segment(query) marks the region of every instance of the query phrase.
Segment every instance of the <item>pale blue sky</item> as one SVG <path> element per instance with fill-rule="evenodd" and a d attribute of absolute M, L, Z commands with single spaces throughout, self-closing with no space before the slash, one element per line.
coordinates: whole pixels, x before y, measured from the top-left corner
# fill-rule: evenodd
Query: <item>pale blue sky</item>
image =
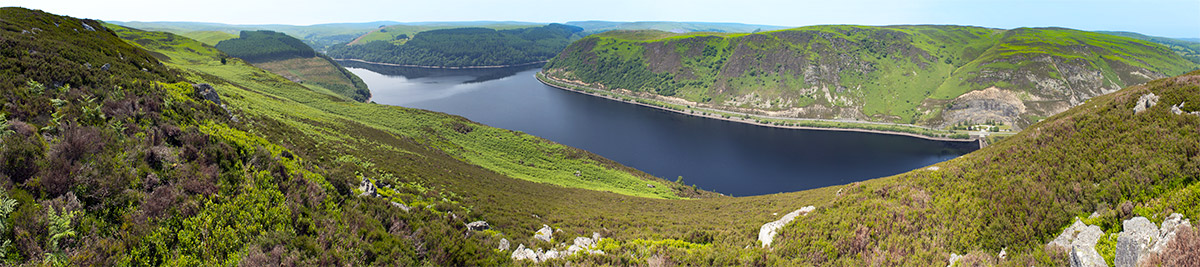
<path fill-rule="evenodd" d="M 539 22 L 559 22 L 584 20 L 639 21 L 683 21 L 732 22 L 789 26 L 832 24 L 888 25 L 901 24 L 959 24 L 1001 28 L 1057 26 L 1087 30 L 1111 30 L 1132 31 L 1156 36 L 1200 38 L 1200 0 L 1144 0 L 1124 1 L 1102 0 L 1024 0 L 1002 1 L 950 0 L 823 0 L 819 1 L 777 0 L 602 0 L 594 1 L 526 0 L 493 1 L 485 0 L 432 0 L 410 1 L 360 0 L 212 0 L 190 1 L 154 0 L 2 0 L 0 5 L 28 7 L 71 16 L 120 21 L 190 21 L 238 24 L 287 24 L 302 25 L 342 22 L 365 22 L 387 20 L 406 22 L 441 21 L 504 20 Z"/>

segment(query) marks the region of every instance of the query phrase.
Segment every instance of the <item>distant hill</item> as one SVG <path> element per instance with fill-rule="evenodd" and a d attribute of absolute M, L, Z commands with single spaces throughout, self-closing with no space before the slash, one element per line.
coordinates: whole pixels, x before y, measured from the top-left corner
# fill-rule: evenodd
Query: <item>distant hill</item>
<path fill-rule="evenodd" d="M 1200 39 L 1179 39 L 1163 37 L 1149 36 L 1132 32 L 1108 31 L 1097 31 L 1101 33 L 1132 38 L 1142 40 L 1158 43 L 1168 47 L 1173 51 L 1187 59 L 1195 63 L 1200 64 Z"/>
<path fill-rule="evenodd" d="M 332 57 L 342 59 L 355 59 L 373 62 L 418 66 L 459 67 L 494 66 L 527 64 L 546 60 L 552 57 L 578 37 L 581 28 L 562 24 L 551 24 L 546 26 L 498 30 L 489 28 L 454 28 L 423 31 L 410 36 L 402 34 L 396 36 L 408 38 L 397 42 L 378 40 L 362 44 L 339 45 L 331 47 L 327 54 Z"/>
<path fill-rule="evenodd" d="M 238 35 L 220 31 L 192 31 L 179 34 L 181 35 L 199 41 L 210 46 L 214 46 L 221 41 L 238 38 Z"/>
<path fill-rule="evenodd" d="M 1198 65 L 1155 43 L 1111 35 L 1059 28 L 1023 28 L 1007 30 L 957 26 L 893 26 L 883 27 L 842 25 L 838 26 L 814 26 L 752 34 L 738 33 L 692 33 L 678 34 L 659 31 L 612 31 L 591 35 L 572 44 L 545 66 L 545 75 L 564 81 L 575 81 L 595 88 L 622 89 L 669 97 L 687 105 L 780 117 L 878 121 L 948 128 L 963 123 L 996 123 L 1021 128 L 1097 96 L 1125 87 L 1195 69 Z"/>
<path fill-rule="evenodd" d="M 572 21 L 565 24 L 583 28 L 585 34 L 589 34 L 615 30 L 655 30 L 676 33 L 699 32 L 733 32 L 748 33 L 758 31 L 767 31 L 784 29 L 789 27 L 766 25 L 758 25 L 735 23 L 690 22 L 651 21 L 629 22 L 599 21 Z"/>
<path fill-rule="evenodd" d="M 218 31 L 236 35 L 243 31 L 267 30 L 285 33 L 302 40 L 307 44 L 318 50 L 323 50 L 331 45 L 349 42 L 366 33 L 385 25 L 394 25 L 400 23 L 392 21 L 383 21 L 359 23 L 343 23 L 319 24 L 306 26 L 288 25 L 240 25 L 216 23 L 190 22 L 131 22 L 113 21 L 109 23 L 140 29 L 170 32 L 183 35 L 192 32 Z"/>
<path fill-rule="evenodd" d="M 240 58 L 261 68 L 266 69 L 289 79 L 307 86 L 316 85 L 340 95 L 346 96 L 357 101 L 365 101 L 370 98 L 370 92 L 366 85 L 360 78 L 346 70 L 326 56 L 316 52 L 300 40 L 279 32 L 261 30 L 259 31 L 243 31 L 239 38 L 220 41 L 215 47 L 231 56 Z"/>
<path fill-rule="evenodd" d="M 418 33 L 433 30 L 464 28 L 485 28 L 499 30 L 515 29 L 537 27 L 547 25 L 542 23 L 479 21 L 477 22 L 428 22 L 406 23 L 395 25 L 380 27 L 353 39 L 349 44 L 354 45 L 364 44 L 376 41 L 386 41 L 396 45 L 400 45 L 409 40 Z"/>

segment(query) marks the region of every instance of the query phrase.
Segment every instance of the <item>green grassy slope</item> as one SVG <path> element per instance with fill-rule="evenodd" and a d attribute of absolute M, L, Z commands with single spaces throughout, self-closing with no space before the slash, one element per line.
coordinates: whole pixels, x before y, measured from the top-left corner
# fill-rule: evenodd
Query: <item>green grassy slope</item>
<path fill-rule="evenodd" d="M 1052 28 L 1002 30 L 956 26 L 896 26 L 880 27 L 836 25 L 807 27 L 751 34 L 670 33 L 657 31 L 614 31 L 593 35 L 572 44 L 547 65 L 546 73 L 553 77 L 611 89 L 621 89 L 678 97 L 699 106 L 785 117 L 870 120 L 942 127 L 965 122 L 983 123 L 993 120 L 1022 127 L 1093 96 L 1167 75 L 1178 75 L 1198 66 L 1160 46 L 1144 41 L 1068 29 Z M 958 98 L 966 93 L 996 86 L 1006 98 Z"/>
<path fill-rule="evenodd" d="M 194 31 L 190 32 L 179 33 L 183 36 L 199 41 L 207 45 L 214 46 L 218 44 L 221 41 L 237 38 L 239 37 L 237 35 L 225 32 L 217 31 Z"/>
<path fill-rule="evenodd" d="M 1098 31 L 1098 33 L 1127 37 L 1157 43 L 1166 46 L 1179 55 L 1195 63 L 1200 64 L 1200 43 L 1195 40 L 1187 40 L 1170 38 L 1153 36 L 1149 36 L 1132 32 L 1106 31 Z"/>

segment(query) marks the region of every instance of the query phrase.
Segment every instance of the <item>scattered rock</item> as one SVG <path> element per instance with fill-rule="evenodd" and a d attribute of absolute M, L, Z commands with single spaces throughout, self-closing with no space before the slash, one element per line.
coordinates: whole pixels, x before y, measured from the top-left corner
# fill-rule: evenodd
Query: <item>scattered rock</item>
<path fill-rule="evenodd" d="M 1159 100 L 1158 96 L 1152 93 L 1150 93 L 1140 97 L 1137 102 L 1134 108 L 1135 114 L 1143 111 L 1147 109 L 1156 105 Z"/>
<path fill-rule="evenodd" d="M 999 252 L 998 257 L 1000 260 L 1005 260 L 1007 255 L 1007 251 L 1006 253 L 1007 247 L 1003 248 L 1001 248 L 1003 249 Z"/>
<path fill-rule="evenodd" d="M 539 262 L 540 260 L 537 253 L 532 250 L 527 248 L 521 243 L 511 254 L 510 258 L 514 260 L 531 260 L 535 262 Z"/>
<path fill-rule="evenodd" d="M 89 63 L 85 63 L 83 64 L 85 67 L 86 68 L 90 70 L 92 67 L 93 66 Z"/>
<path fill-rule="evenodd" d="M 406 212 L 408 212 L 412 209 L 402 203 L 396 202 L 394 202 L 394 201 L 390 203 L 395 206 Z"/>
<path fill-rule="evenodd" d="M 1119 234 L 1114 264 L 1117 266 L 1137 266 L 1140 259 L 1149 252 L 1149 248 L 1153 246 L 1158 239 L 1159 235 L 1159 230 L 1154 223 L 1149 221 L 1147 218 L 1138 216 L 1123 222 L 1123 231 Z"/>
<path fill-rule="evenodd" d="M 473 231 L 481 231 L 490 229 L 490 225 L 485 221 L 475 221 L 473 222 L 465 224 L 467 228 Z"/>
<path fill-rule="evenodd" d="M 502 238 L 499 243 L 498 249 L 502 251 L 506 251 L 509 249 L 510 245 L 509 241 L 505 238 Z"/>
<path fill-rule="evenodd" d="M 1180 104 L 1172 106 L 1171 108 L 1171 112 L 1176 115 L 1180 115 L 1184 112 L 1180 109 L 1182 107 L 1184 103 L 1180 103 Z"/>
<path fill-rule="evenodd" d="M 81 22 L 82 25 L 86 30 L 91 31 L 96 31 L 95 28 L 94 28 L 86 23 L 87 22 Z"/>
<path fill-rule="evenodd" d="M 602 239 L 600 234 L 595 232 L 593 232 L 592 237 L 593 241 L 597 243 L 599 243 L 601 240 Z"/>
<path fill-rule="evenodd" d="M 195 84 L 193 86 L 197 94 L 198 94 L 203 98 L 212 102 L 219 105 L 222 103 L 219 96 L 216 92 L 214 88 L 210 85 L 206 83 L 201 83 Z"/>
<path fill-rule="evenodd" d="M 577 170 L 574 174 L 575 176 L 579 177 L 583 174 L 580 173 L 582 172 Z"/>
<path fill-rule="evenodd" d="M 552 228 L 546 225 L 542 225 L 544 226 L 536 232 L 534 236 L 535 239 L 541 240 L 547 242 L 551 242 L 552 238 L 553 231 Z"/>
<path fill-rule="evenodd" d="M 951 253 L 947 267 L 951 267 L 954 266 L 955 263 L 963 257 L 963 255 L 959 255 L 955 253 Z"/>
<path fill-rule="evenodd" d="M 106 71 L 107 71 L 111 68 L 111 64 L 109 63 L 107 63 L 101 66 L 101 70 Z"/>
<path fill-rule="evenodd" d="M 651 184 L 647 184 L 645 185 L 649 188 L 655 188 L 655 186 Z"/>
<path fill-rule="evenodd" d="M 758 239 L 762 244 L 763 247 L 769 247 L 773 241 L 773 239 L 777 233 L 778 230 L 799 216 L 807 214 L 815 210 L 815 206 L 808 206 L 784 215 L 781 219 L 764 224 L 760 229 Z"/>
<path fill-rule="evenodd" d="M 364 177 L 361 182 L 359 189 L 361 191 L 360 196 L 378 196 L 375 185 L 367 178 Z"/>
<path fill-rule="evenodd" d="M 936 171 L 940 170 L 940 167 L 938 166 L 931 166 L 925 169 L 928 169 L 926 170 L 932 171 Z"/>

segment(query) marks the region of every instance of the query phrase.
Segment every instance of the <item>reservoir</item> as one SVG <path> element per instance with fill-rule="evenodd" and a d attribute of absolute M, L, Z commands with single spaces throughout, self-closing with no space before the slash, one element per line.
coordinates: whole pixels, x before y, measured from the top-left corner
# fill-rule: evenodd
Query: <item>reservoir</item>
<path fill-rule="evenodd" d="M 541 66 L 492 69 L 449 70 L 396 67 L 339 61 L 366 82 L 376 103 L 424 109 L 462 116 L 487 125 L 524 132 L 595 153 L 623 164 L 672 181 L 681 176 L 686 184 L 694 184 L 703 189 L 735 196 L 759 195 L 795 191 L 848 183 L 897 174 L 954 158 L 977 149 L 977 143 L 935 141 L 912 137 L 871 133 L 774 128 L 691 116 L 566 91 L 541 84 L 534 76 Z"/>

